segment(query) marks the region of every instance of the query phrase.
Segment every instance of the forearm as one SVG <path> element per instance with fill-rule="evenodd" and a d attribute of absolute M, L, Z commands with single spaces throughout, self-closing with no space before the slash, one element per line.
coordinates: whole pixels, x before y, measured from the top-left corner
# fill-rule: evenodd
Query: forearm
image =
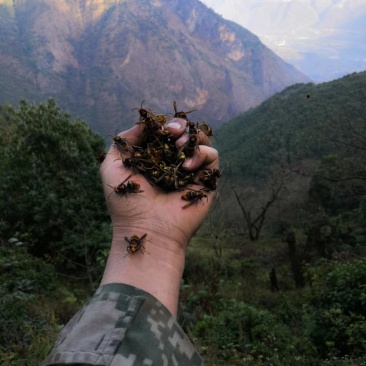
<path fill-rule="evenodd" d="M 127 249 L 128 243 L 124 238 L 132 236 L 131 231 L 126 234 L 114 234 L 112 245 L 103 277 L 101 285 L 112 283 L 125 283 L 143 290 L 149 293 L 158 299 L 162 304 L 166 306 L 173 316 L 176 316 L 178 306 L 180 282 L 183 274 L 185 257 L 185 245 L 172 245 L 168 238 L 147 233 L 147 235 L 143 242 L 143 246 L 134 253 L 128 253 Z"/>

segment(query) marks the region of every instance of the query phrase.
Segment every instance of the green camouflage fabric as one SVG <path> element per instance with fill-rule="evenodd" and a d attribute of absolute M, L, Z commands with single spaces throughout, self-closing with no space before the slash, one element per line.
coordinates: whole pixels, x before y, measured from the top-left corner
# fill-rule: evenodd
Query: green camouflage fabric
<path fill-rule="evenodd" d="M 185 333 L 166 307 L 154 297 L 144 291 L 128 285 L 115 283 L 101 286 L 87 303 L 70 321 L 62 330 L 54 348 L 41 366 L 58 365 L 78 365 L 129 366 L 152 365 L 156 366 L 197 365 L 203 365 L 203 361 Z"/>

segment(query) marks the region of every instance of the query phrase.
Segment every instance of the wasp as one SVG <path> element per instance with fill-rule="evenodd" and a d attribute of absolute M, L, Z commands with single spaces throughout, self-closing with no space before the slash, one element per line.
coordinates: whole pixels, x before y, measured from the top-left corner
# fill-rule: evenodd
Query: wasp
<path fill-rule="evenodd" d="M 102 161 L 104 161 L 106 157 L 106 153 L 104 152 L 99 152 L 97 156 L 97 160 L 98 160 L 100 164 L 104 162 Z"/>
<path fill-rule="evenodd" d="M 198 125 L 192 122 L 187 122 L 189 136 L 187 141 L 182 147 L 179 151 L 184 151 L 186 156 L 189 157 L 193 156 L 194 153 L 196 149 L 198 149 L 199 142 L 198 135 L 199 130 L 198 129 Z"/>
<path fill-rule="evenodd" d="M 207 137 L 211 139 L 213 136 L 213 131 L 211 127 L 212 126 L 210 126 L 204 122 L 202 124 L 198 125 L 198 129 L 203 132 L 207 135 Z"/>
<path fill-rule="evenodd" d="M 196 172 L 194 171 L 190 172 L 186 171 L 182 171 L 183 179 L 188 182 L 193 184 L 194 183 L 195 175 L 196 177 Z"/>
<path fill-rule="evenodd" d="M 144 159 L 134 158 L 130 157 L 132 158 L 126 158 L 122 160 L 125 167 L 135 169 L 142 173 L 146 172 L 147 166 L 148 161 L 144 161 Z"/>
<path fill-rule="evenodd" d="M 196 111 L 196 109 L 185 112 L 181 111 L 178 112 L 177 107 L 176 101 L 174 101 L 173 104 L 174 110 L 175 112 L 174 117 L 176 118 L 180 118 L 184 119 L 188 121 L 187 113 L 188 114 L 189 114 L 195 111 Z"/>
<path fill-rule="evenodd" d="M 198 135 L 196 134 L 190 134 L 188 141 L 186 142 L 184 146 L 183 151 L 185 151 L 186 156 L 190 157 L 193 156 L 195 151 L 198 147 L 199 142 L 198 141 Z"/>
<path fill-rule="evenodd" d="M 178 153 L 178 149 L 175 144 L 176 143 L 169 143 L 165 142 L 163 143 L 162 144 L 162 151 L 165 157 L 169 160 L 174 160 Z"/>
<path fill-rule="evenodd" d="M 155 119 L 159 124 L 161 126 L 165 125 L 167 121 L 167 115 L 161 114 L 156 114 L 155 117 Z"/>
<path fill-rule="evenodd" d="M 194 180 L 196 173 L 194 172 L 189 172 L 181 170 L 178 170 L 177 175 L 175 186 L 177 186 L 179 190 L 184 190 L 185 187 L 190 184 L 195 184 Z"/>
<path fill-rule="evenodd" d="M 127 142 L 126 139 L 123 138 L 117 135 L 115 136 L 113 136 L 112 140 L 113 140 L 115 145 L 119 151 L 120 153 L 131 152 L 131 153 L 135 151 L 135 147 Z"/>
<path fill-rule="evenodd" d="M 176 157 L 177 159 L 176 164 L 179 163 L 184 163 L 187 158 L 186 157 L 185 153 L 182 151 L 178 152 L 178 153 Z"/>
<path fill-rule="evenodd" d="M 162 151 L 161 147 L 153 147 L 153 145 L 152 144 L 148 144 L 146 149 L 145 152 L 147 156 L 148 160 L 149 158 L 151 162 L 156 164 L 156 163 L 162 159 Z"/>
<path fill-rule="evenodd" d="M 180 177 L 177 181 L 178 188 L 182 188 L 186 187 L 189 183 L 193 183 L 193 182 L 186 179 L 184 178 L 186 177 Z"/>
<path fill-rule="evenodd" d="M 142 150 L 140 151 L 134 151 L 131 156 L 131 158 L 138 159 L 143 159 L 144 157 L 144 152 L 143 154 Z"/>
<path fill-rule="evenodd" d="M 133 108 L 138 110 L 140 117 L 139 122 L 136 123 L 139 124 L 145 124 L 144 130 L 146 135 L 145 138 L 154 133 L 163 129 L 163 125 L 165 124 L 167 120 L 166 115 L 161 114 L 155 115 L 150 110 L 143 108 L 143 103 L 146 101 L 143 101 L 140 108 Z"/>
<path fill-rule="evenodd" d="M 135 234 L 133 235 L 129 238 L 125 237 L 125 239 L 127 242 L 128 243 L 126 256 L 129 254 L 133 254 L 140 250 L 144 254 L 143 249 L 146 250 L 144 246 L 143 245 L 143 240 L 147 235 L 146 232 L 143 236 L 139 237 Z"/>
<path fill-rule="evenodd" d="M 179 178 L 177 175 L 178 170 L 181 164 L 178 164 L 176 167 L 173 163 L 169 166 L 165 166 L 161 169 L 165 172 L 157 179 L 157 183 L 161 182 L 165 189 L 170 190 L 175 189 L 173 190 L 177 190 L 179 185 Z"/>
<path fill-rule="evenodd" d="M 145 176 L 145 177 L 151 185 L 155 185 L 160 177 L 162 173 L 161 169 L 155 165 L 154 166 L 150 168 Z"/>
<path fill-rule="evenodd" d="M 141 104 L 140 108 L 134 108 L 131 110 L 135 110 L 137 109 L 139 113 L 140 117 L 140 122 L 144 122 L 149 118 L 154 117 L 154 116 L 151 111 L 147 110 L 148 109 L 143 108 L 143 105 L 145 101 L 144 99 Z"/>
<path fill-rule="evenodd" d="M 208 197 L 205 190 L 196 190 L 188 188 L 186 189 L 190 190 L 186 192 L 180 197 L 184 200 L 189 202 L 184 206 L 181 208 L 187 208 L 193 204 L 196 203 L 204 198 L 206 198 L 208 201 Z"/>
<path fill-rule="evenodd" d="M 218 169 L 204 169 L 206 170 L 202 170 L 198 178 L 201 183 L 209 190 L 216 190 L 217 186 L 217 179 L 221 177 L 222 176 L 222 172 Z"/>
<path fill-rule="evenodd" d="M 109 187 L 113 188 L 113 190 L 109 196 L 114 192 L 117 194 L 122 196 L 131 193 L 140 193 L 144 191 L 140 189 L 140 184 L 133 181 L 129 181 L 128 180 L 132 175 L 131 173 L 123 182 L 116 186 L 112 186 L 108 184 Z M 128 181 L 127 183 L 124 182 Z"/>

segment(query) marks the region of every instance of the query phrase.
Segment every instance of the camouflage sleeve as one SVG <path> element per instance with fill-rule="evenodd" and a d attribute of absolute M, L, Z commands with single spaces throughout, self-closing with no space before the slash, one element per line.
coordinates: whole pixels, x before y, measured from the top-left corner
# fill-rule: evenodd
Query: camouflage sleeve
<path fill-rule="evenodd" d="M 143 365 L 168 366 L 188 366 L 203 365 L 202 359 L 176 320 L 165 307 L 153 296 L 137 288 L 123 284 L 109 284 L 100 287 L 89 301 L 70 321 L 62 330 L 54 348 L 41 366 L 58 365 L 138 366 Z"/>

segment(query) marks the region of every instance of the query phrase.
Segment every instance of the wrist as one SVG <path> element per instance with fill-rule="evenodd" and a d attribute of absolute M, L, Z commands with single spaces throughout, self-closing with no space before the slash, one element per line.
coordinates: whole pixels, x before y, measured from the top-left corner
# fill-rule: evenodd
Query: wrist
<path fill-rule="evenodd" d="M 128 239 L 135 235 L 140 238 L 146 234 L 143 240 L 144 247 L 159 248 L 163 248 L 164 251 L 170 251 L 178 254 L 185 251 L 191 238 L 188 237 L 183 224 L 182 227 L 177 227 L 172 224 L 167 225 L 166 221 L 154 216 L 153 209 L 151 212 L 151 216 L 145 219 L 136 219 L 130 220 L 127 218 L 123 220 L 119 219 L 114 221 L 119 224 L 112 223 L 113 234 L 112 245 L 120 248 L 124 248 L 127 253 L 127 248 L 129 244 L 126 238 Z"/>
<path fill-rule="evenodd" d="M 130 227 L 128 230 L 122 230 L 120 228 L 114 228 L 114 232 L 111 249 L 102 281 L 102 285 L 110 283 L 125 283 L 143 290 L 154 296 L 167 307 L 174 316 L 176 315 L 178 304 L 180 282 L 182 277 L 184 268 L 186 243 L 182 243 L 182 241 L 173 241 L 166 235 L 152 231 Z M 130 240 L 133 235 L 137 235 L 140 239 L 144 234 L 148 234 L 142 240 L 140 248 L 132 253 L 127 252 L 129 243 L 125 238 Z"/>

